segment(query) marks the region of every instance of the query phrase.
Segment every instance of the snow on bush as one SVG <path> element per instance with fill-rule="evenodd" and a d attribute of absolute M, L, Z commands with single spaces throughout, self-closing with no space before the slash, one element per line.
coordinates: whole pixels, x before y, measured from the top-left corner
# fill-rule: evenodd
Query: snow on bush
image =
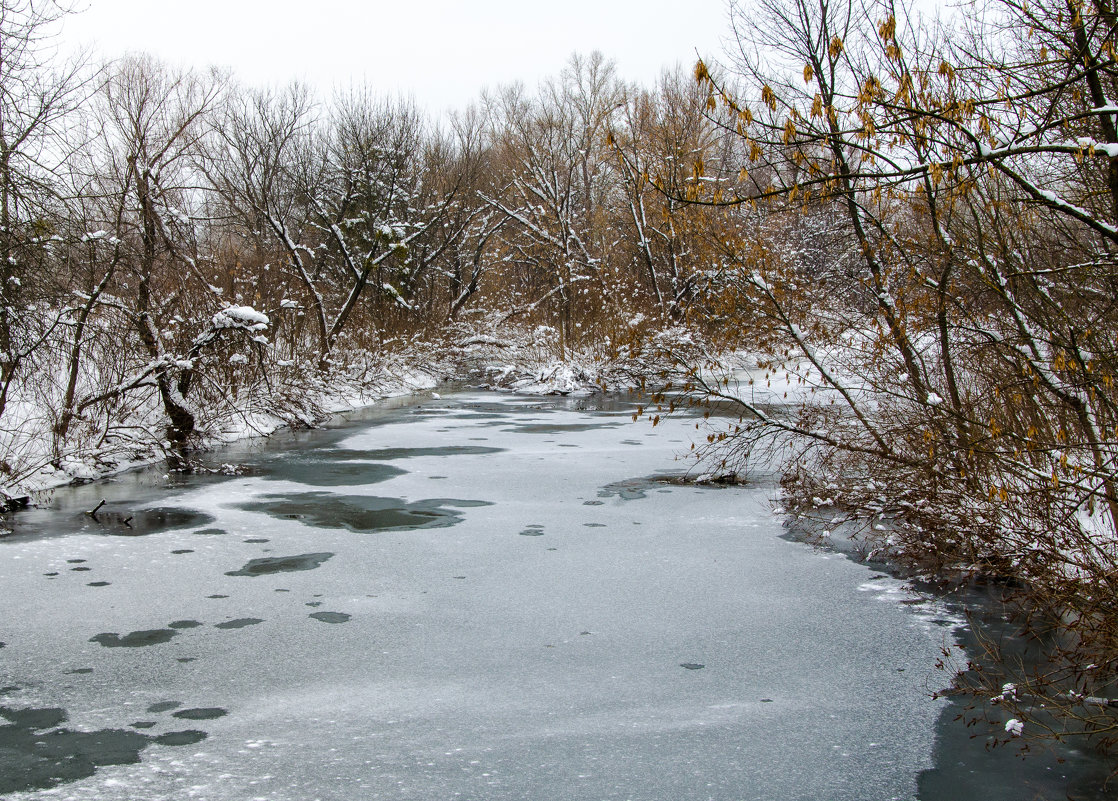
<path fill-rule="evenodd" d="M 266 330 L 270 323 L 269 317 L 249 306 L 232 306 L 218 312 L 212 319 L 212 325 L 215 329 L 230 328 L 243 328 L 254 331 L 261 331 Z"/>

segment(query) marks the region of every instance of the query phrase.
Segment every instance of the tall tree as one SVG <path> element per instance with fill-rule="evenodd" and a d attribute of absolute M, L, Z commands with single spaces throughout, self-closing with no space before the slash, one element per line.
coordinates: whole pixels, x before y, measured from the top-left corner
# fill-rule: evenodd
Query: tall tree
<path fill-rule="evenodd" d="M 225 84 L 217 73 L 202 74 L 172 70 L 144 56 L 117 63 L 111 67 L 98 106 L 103 136 L 99 143 L 98 165 L 101 194 L 118 213 L 104 222 L 122 250 L 117 258 L 114 299 L 129 322 L 147 360 L 139 375 L 129 380 L 133 387 L 143 378 L 151 377 L 168 420 L 166 439 L 173 450 L 179 451 L 194 435 L 199 415 L 187 397 L 198 369 L 191 354 L 173 351 L 174 328 L 197 331 L 208 326 L 211 316 L 225 305 L 220 290 L 204 275 L 199 246 L 199 231 L 202 221 L 200 196 L 203 186 L 193 165 L 207 128 L 207 116 L 216 110 Z M 130 388 L 126 383 L 116 389 L 123 392 Z"/>

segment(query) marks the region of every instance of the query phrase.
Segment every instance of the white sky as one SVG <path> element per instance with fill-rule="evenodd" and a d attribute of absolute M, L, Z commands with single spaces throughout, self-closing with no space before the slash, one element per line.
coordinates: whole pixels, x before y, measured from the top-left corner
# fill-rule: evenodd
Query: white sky
<path fill-rule="evenodd" d="M 244 84 L 281 84 L 298 77 L 324 93 L 364 80 L 378 92 L 409 94 L 435 114 L 469 104 L 485 87 L 520 80 L 531 88 L 546 76 L 557 75 L 572 52 L 588 53 L 595 49 L 616 62 L 620 76 L 650 86 L 664 67 L 693 65 L 696 53 L 721 56 L 721 41 L 728 31 L 726 0 L 564 0 L 558 3 L 521 0 L 199 0 L 80 0 L 88 9 L 65 22 L 64 43 L 90 45 L 104 58 L 142 50 L 178 66 L 230 66 Z"/>

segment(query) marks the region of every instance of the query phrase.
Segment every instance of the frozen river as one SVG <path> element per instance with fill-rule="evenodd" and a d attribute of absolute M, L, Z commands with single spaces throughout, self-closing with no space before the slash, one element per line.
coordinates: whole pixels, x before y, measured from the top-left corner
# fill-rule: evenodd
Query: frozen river
<path fill-rule="evenodd" d="M 0 794 L 7 798 L 322 801 L 485 799 L 684 801 L 853 801 L 1029 797 L 1042 779 L 1065 786 L 1050 764 L 1022 772 L 1013 759 L 989 762 L 930 693 L 948 680 L 933 665 L 954 628 L 938 601 L 919 598 L 884 573 L 788 539 L 771 508 L 772 482 L 723 489 L 673 484 L 694 431 L 694 419 L 633 424 L 626 404 L 460 393 L 380 412 L 329 430 L 280 437 L 220 453 L 239 475 L 169 476 L 148 471 L 57 494 L 53 508 L 17 515 L 17 533 L 0 544 Z M 96 521 L 81 513 L 108 497 Z"/>

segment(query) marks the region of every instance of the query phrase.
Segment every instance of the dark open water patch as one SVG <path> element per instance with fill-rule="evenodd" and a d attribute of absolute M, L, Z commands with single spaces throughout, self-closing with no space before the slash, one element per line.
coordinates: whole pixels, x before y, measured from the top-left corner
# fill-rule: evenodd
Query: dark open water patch
<path fill-rule="evenodd" d="M 651 490 L 655 485 L 652 479 L 646 478 L 635 478 L 612 483 L 601 488 L 598 492 L 598 498 L 606 498 L 617 497 L 623 500 L 647 499 L 647 491 Z"/>
<path fill-rule="evenodd" d="M 37 708 L 17 709 L 0 707 L 0 795 L 24 791 L 45 790 L 92 776 L 99 767 L 140 763 L 140 753 L 152 743 L 167 745 L 185 745 L 197 743 L 207 736 L 205 732 L 195 731 L 173 732 L 154 738 L 138 732 L 121 729 L 104 729 L 87 732 L 75 731 L 60 726 L 69 719 L 66 710 L 59 708 Z M 144 727 L 147 723 L 139 722 L 133 726 Z"/>
<path fill-rule="evenodd" d="M 150 738 L 140 733 L 119 729 L 106 729 L 90 732 L 78 732 L 58 727 L 69 718 L 64 709 L 17 709 L 0 708 L 0 715 L 10 723 L 0 726 L 0 794 L 45 789 L 92 776 L 98 767 L 139 763 L 141 751 L 150 744 Z"/>
<path fill-rule="evenodd" d="M 195 720 L 208 720 L 220 718 L 228 714 L 228 710 L 221 708 L 212 707 L 214 708 L 191 708 L 178 711 L 173 713 L 172 717 L 180 719 Z"/>
<path fill-rule="evenodd" d="M 118 647 L 142 647 L 165 643 L 178 634 L 174 629 L 159 629 L 134 631 L 122 637 L 116 633 L 102 633 L 90 638 L 89 642 L 96 642 L 105 647 L 113 648 Z"/>
<path fill-rule="evenodd" d="M 182 702 L 176 701 L 163 701 L 154 703 L 148 706 L 146 710 L 147 712 L 155 714 L 175 709 L 182 705 Z"/>
<path fill-rule="evenodd" d="M 335 624 L 348 622 L 352 616 L 346 613 L 323 611 L 319 612 L 310 613 L 309 617 L 322 622 Z"/>
<path fill-rule="evenodd" d="M 283 480 L 311 486 L 367 485 L 387 481 L 398 476 L 406 474 L 406 470 L 372 461 L 373 457 L 360 452 L 328 450 L 289 455 L 265 465 L 262 477 L 267 480 Z"/>
<path fill-rule="evenodd" d="M 654 490 L 659 491 L 666 486 L 678 486 L 686 483 L 684 476 L 668 474 L 634 478 L 611 483 L 600 488 L 597 494 L 599 498 L 606 498 L 617 497 L 623 500 L 633 500 L 647 498 L 647 493 Z"/>
<path fill-rule="evenodd" d="M 242 628 L 263 623 L 263 619 L 247 617 L 249 618 L 240 618 L 217 624 L 214 627 L 218 629 L 231 630 Z"/>
<path fill-rule="evenodd" d="M 184 730 L 182 731 L 169 732 L 158 736 L 151 739 L 151 742 L 162 745 L 173 746 L 184 746 L 196 744 L 207 738 L 208 735 L 204 732 L 199 730 Z"/>
<path fill-rule="evenodd" d="M 82 528 L 83 533 L 98 533 L 117 536 L 142 536 L 158 532 L 206 525 L 213 522 L 216 518 L 201 511 L 174 507 L 164 507 L 134 510 L 122 505 L 110 504 L 104 506 L 97 514 L 96 519 L 84 514 L 80 517 L 83 522 Z"/>
<path fill-rule="evenodd" d="M 522 536 L 542 536 L 544 533 L 544 527 L 539 524 L 530 524 L 525 527 L 526 528 L 518 533 Z"/>
<path fill-rule="evenodd" d="M 457 508 L 488 506 L 493 504 L 483 501 L 435 498 L 410 503 L 400 498 L 369 496 L 345 496 L 322 492 L 302 493 L 264 496 L 262 500 L 242 504 L 239 508 L 248 511 L 263 512 L 277 518 L 298 520 L 308 526 L 323 528 L 343 528 L 356 532 L 415 529 L 451 526 L 461 521 L 463 515 Z"/>
<path fill-rule="evenodd" d="M 196 628 L 202 626 L 203 624 L 195 620 L 185 619 L 187 620 L 177 620 L 168 624 L 168 627 L 172 629 L 187 629 Z"/>
<path fill-rule="evenodd" d="M 327 552 L 278 557 L 262 558 L 250 560 L 241 570 L 226 572 L 230 576 L 247 576 L 252 577 L 285 572 L 295 572 L 316 569 L 335 554 Z"/>
<path fill-rule="evenodd" d="M 0 717 L 4 718 L 12 725 L 35 729 L 43 729 L 52 728 L 66 721 L 68 716 L 65 710 L 60 708 L 33 708 L 19 709 L 0 707 Z"/>

